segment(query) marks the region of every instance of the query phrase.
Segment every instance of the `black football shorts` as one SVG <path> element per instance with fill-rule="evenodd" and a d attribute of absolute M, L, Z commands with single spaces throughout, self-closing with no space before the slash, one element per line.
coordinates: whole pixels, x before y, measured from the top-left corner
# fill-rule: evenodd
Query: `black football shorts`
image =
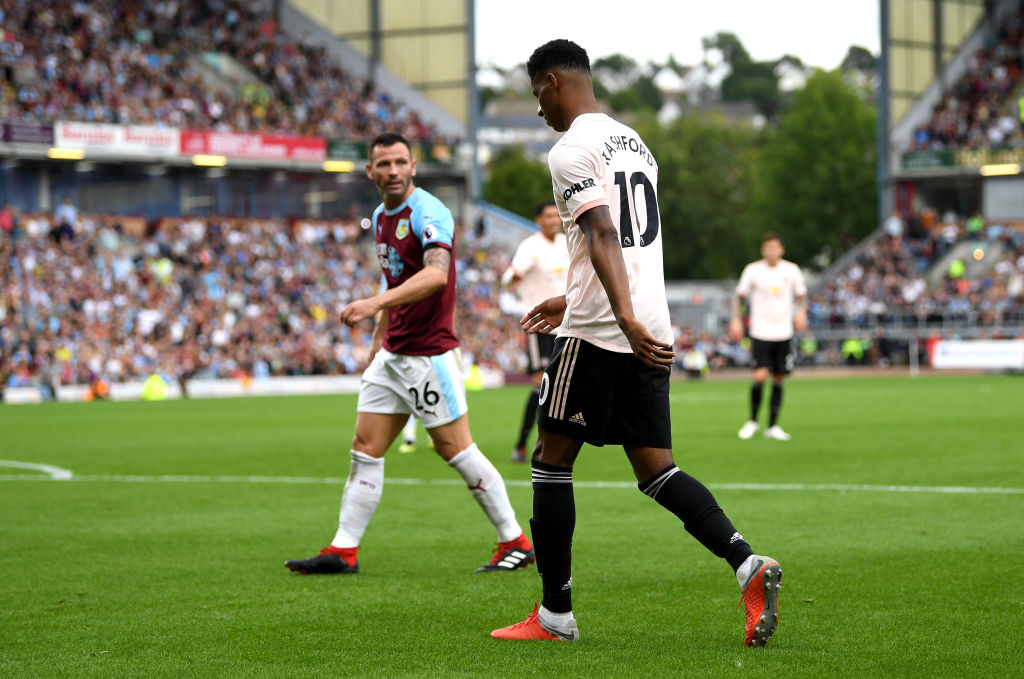
<path fill-rule="evenodd" d="M 755 364 L 755 368 L 768 368 L 773 375 L 788 375 L 794 367 L 795 357 L 792 340 L 773 341 L 759 340 L 751 337 L 751 349 Z"/>
<path fill-rule="evenodd" d="M 555 343 L 555 353 L 545 371 L 541 386 L 538 417 L 540 427 L 595 446 L 621 445 L 627 448 L 652 447 L 671 449 L 671 417 L 669 403 L 669 372 L 647 367 L 631 353 L 620 353 L 599 348 L 579 338 L 558 338 Z"/>
<path fill-rule="evenodd" d="M 533 374 L 543 371 L 549 363 L 553 355 L 555 342 L 557 338 L 555 335 L 534 333 L 527 335 L 526 353 L 528 366 L 528 373 Z"/>

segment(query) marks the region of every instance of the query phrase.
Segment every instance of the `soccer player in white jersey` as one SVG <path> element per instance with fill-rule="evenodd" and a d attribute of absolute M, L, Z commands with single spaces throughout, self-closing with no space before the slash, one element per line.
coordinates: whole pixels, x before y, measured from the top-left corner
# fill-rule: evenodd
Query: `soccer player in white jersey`
<path fill-rule="evenodd" d="M 739 439 L 751 439 L 759 428 L 758 414 L 762 398 L 763 386 L 770 373 L 773 379 L 770 401 L 768 426 L 764 432 L 765 439 L 788 440 L 792 437 L 777 424 L 781 407 L 784 381 L 792 369 L 795 357 L 793 343 L 794 333 L 806 329 L 806 286 L 800 268 L 792 262 L 783 259 L 784 249 L 780 236 L 769 232 L 762 239 L 761 252 L 763 258 L 747 265 L 742 272 L 733 302 L 729 333 L 736 342 L 743 338 L 741 311 L 745 299 L 749 308 L 751 348 L 755 364 L 753 381 L 750 394 L 750 418 L 738 432 Z"/>
<path fill-rule="evenodd" d="M 529 309 L 552 297 L 563 295 L 566 289 L 566 274 L 569 264 L 568 249 L 560 215 L 554 201 L 548 201 L 537 205 L 534 219 L 540 230 L 521 242 L 501 280 L 503 286 L 518 285 L 520 296 L 524 309 Z M 526 349 L 527 365 L 533 386 L 528 398 L 517 441 L 511 456 L 514 462 L 525 463 L 527 442 L 535 422 L 543 373 L 553 354 L 555 335 L 531 333 L 526 335 L 527 340 Z"/>
<path fill-rule="evenodd" d="M 575 523 L 572 469 L 583 443 L 622 445 L 641 490 L 682 520 L 686 530 L 715 555 L 726 560 L 737 576 L 746 610 L 745 645 L 763 645 L 770 640 L 778 621 L 777 596 L 782 574 L 778 561 L 755 554 L 702 483 L 677 468 L 672 456 L 669 384 L 673 340 L 663 278 L 661 221 L 657 198 L 658 165 L 637 132 L 601 113 L 594 92 L 587 52 L 573 42 L 557 39 L 537 48 L 526 65 L 541 114 L 553 129 L 565 133 L 548 155 L 556 203 L 566 229 L 571 258 L 566 295 L 543 302 L 526 313 L 522 322 L 528 332 L 548 333 L 560 326 L 555 352 L 542 380 L 538 421 L 539 436 L 531 459 L 534 496 L 531 527 L 542 586 L 542 603 L 523 621 L 492 632 L 492 637 L 511 640 L 577 640 L 580 632 L 572 608 L 571 546 Z"/>

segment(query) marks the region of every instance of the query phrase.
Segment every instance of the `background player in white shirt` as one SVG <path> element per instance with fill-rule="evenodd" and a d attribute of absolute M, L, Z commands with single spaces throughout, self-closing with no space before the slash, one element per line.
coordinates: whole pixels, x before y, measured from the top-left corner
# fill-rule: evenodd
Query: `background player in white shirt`
<path fill-rule="evenodd" d="M 777 424 L 781 407 L 784 381 L 792 369 L 795 358 L 793 343 L 794 334 L 806 329 L 806 286 L 800 268 L 792 262 L 783 259 L 784 249 L 780 236 L 769 232 L 762 239 L 761 252 L 763 258 L 747 265 L 742 272 L 734 299 L 730 334 L 736 342 L 743 338 L 742 303 L 745 298 L 749 308 L 751 349 L 755 364 L 754 379 L 750 394 L 750 418 L 738 432 L 739 439 L 751 439 L 759 427 L 758 416 L 764 384 L 770 374 L 774 377 L 769 410 L 769 423 L 764 433 L 765 438 L 789 441 L 790 435 Z"/>
<path fill-rule="evenodd" d="M 537 205 L 534 219 L 540 230 L 523 240 L 519 245 L 509 266 L 503 274 L 501 281 L 504 286 L 517 285 L 524 310 L 530 309 L 550 298 L 564 295 L 566 288 L 566 275 L 569 265 L 569 257 L 566 239 L 562 229 L 562 221 L 554 201 L 548 201 Z M 516 444 L 511 455 L 513 462 L 526 463 L 526 444 L 535 422 L 543 373 L 553 354 L 555 336 L 551 334 L 528 333 L 526 337 L 526 350 L 528 369 L 534 386 L 528 398 Z"/>
<path fill-rule="evenodd" d="M 548 155 L 555 198 L 569 242 L 570 265 L 566 295 L 546 301 L 526 313 L 522 322 L 526 331 L 547 333 L 560 326 L 555 353 L 542 379 L 537 443 L 532 456 L 533 516 L 530 521 L 542 587 L 542 602 L 524 621 L 491 632 L 492 637 L 510 640 L 578 640 L 579 633 L 572 607 L 571 551 L 575 522 L 572 470 L 583 443 L 622 445 L 641 491 L 681 519 L 687 531 L 734 570 L 746 609 L 745 645 L 763 645 L 769 641 L 778 622 L 777 593 L 783 571 L 776 560 L 755 555 L 704 485 L 676 467 L 672 454 L 669 385 L 673 341 L 663 278 L 661 221 L 657 200 L 657 163 L 637 133 L 601 112 L 594 95 L 589 59 L 582 48 L 568 40 L 554 40 L 536 49 L 526 65 L 540 113 L 554 130 L 565 133 Z"/>

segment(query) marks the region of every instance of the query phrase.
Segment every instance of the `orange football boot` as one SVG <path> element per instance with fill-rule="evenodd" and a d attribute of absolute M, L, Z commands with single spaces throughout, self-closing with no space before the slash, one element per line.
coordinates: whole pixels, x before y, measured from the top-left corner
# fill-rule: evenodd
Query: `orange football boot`
<path fill-rule="evenodd" d="M 745 607 L 746 618 L 744 646 L 764 646 L 770 641 L 778 623 L 778 598 L 781 587 L 782 569 L 778 562 L 766 557 L 754 556 L 763 563 L 754 565 L 757 569 L 744 586 L 739 606 Z"/>
<path fill-rule="evenodd" d="M 538 605 L 536 601 L 534 609 L 524 621 L 491 632 L 491 636 L 498 639 L 517 640 L 575 641 L 579 639 L 579 632 L 574 618 L 564 630 L 551 630 L 541 624 L 538 618 Z"/>

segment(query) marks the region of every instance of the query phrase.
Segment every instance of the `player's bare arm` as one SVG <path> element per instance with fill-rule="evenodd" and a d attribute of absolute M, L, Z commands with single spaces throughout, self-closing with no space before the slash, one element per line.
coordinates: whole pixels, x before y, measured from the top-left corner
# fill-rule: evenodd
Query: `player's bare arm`
<path fill-rule="evenodd" d="M 380 309 L 374 317 L 375 321 L 374 330 L 371 339 L 371 343 L 370 352 L 368 357 L 368 361 L 372 361 L 382 346 L 384 337 L 386 333 L 386 328 L 388 323 L 389 313 L 387 309 Z"/>
<path fill-rule="evenodd" d="M 452 264 L 452 252 L 443 248 L 431 248 L 423 254 L 424 267 L 415 273 L 409 280 L 394 288 L 389 288 L 381 293 L 365 299 L 357 299 L 341 310 L 341 322 L 350 326 L 365 320 L 381 310 L 426 299 L 442 288 L 447 282 L 447 275 Z"/>
<path fill-rule="evenodd" d="M 586 239 L 590 259 L 608 297 L 613 313 L 620 328 L 629 342 L 635 356 L 642 362 L 650 367 L 668 371 L 674 363 L 674 351 L 654 338 L 646 326 L 636 318 L 630 297 L 629 286 L 618 233 L 607 206 L 598 206 L 585 212 L 576 220 Z"/>
<path fill-rule="evenodd" d="M 424 252 L 424 268 L 401 284 L 369 298 L 353 301 L 341 311 L 341 320 L 347 324 L 352 325 L 373 316 L 380 310 L 418 301 L 436 293 L 446 285 L 451 262 L 451 252 L 445 248 L 433 247 Z"/>
<path fill-rule="evenodd" d="M 428 249 L 424 254 L 424 263 L 426 267 L 433 267 L 440 270 L 443 274 L 446 283 L 451 261 L 451 252 L 444 248 L 438 247 L 434 247 Z M 444 282 L 441 285 L 443 288 Z"/>
<path fill-rule="evenodd" d="M 567 304 L 565 295 L 560 295 L 543 301 L 524 314 L 520 322 L 522 329 L 529 334 L 548 334 L 561 325 Z"/>
<path fill-rule="evenodd" d="M 807 329 L 806 299 L 806 295 L 798 295 L 794 297 L 797 308 L 794 317 L 794 330 L 797 332 L 802 332 Z"/>
<path fill-rule="evenodd" d="M 738 294 L 733 296 L 732 305 L 732 315 L 729 326 L 729 335 L 733 341 L 740 341 L 743 337 L 742 312 L 741 312 L 743 296 Z"/>
<path fill-rule="evenodd" d="M 513 285 L 522 280 L 523 274 L 510 265 L 503 274 L 500 280 L 500 285 L 503 287 L 508 287 Z"/>

